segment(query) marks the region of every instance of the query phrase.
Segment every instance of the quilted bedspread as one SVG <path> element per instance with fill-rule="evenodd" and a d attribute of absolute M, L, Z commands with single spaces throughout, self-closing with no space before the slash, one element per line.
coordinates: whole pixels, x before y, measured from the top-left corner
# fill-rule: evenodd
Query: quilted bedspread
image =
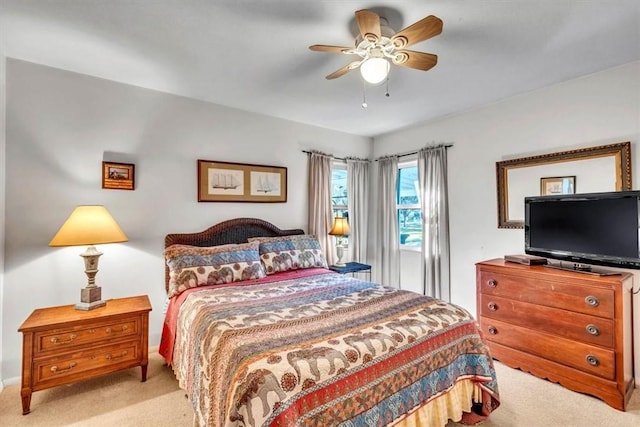
<path fill-rule="evenodd" d="M 328 426 L 332 425 L 361 426 L 386 425 L 430 401 L 464 379 L 472 379 L 483 397 L 483 403 L 474 406 L 481 419 L 499 405 L 499 399 L 493 364 L 473 318 L 463 309 L 436 299 L 363 281 L 320 268 L 294 278 L 192 289 L 182 300 L 176 318 L 172 363 L 176 377 L 192 403 L 197 423 L 202 426 Z"/>

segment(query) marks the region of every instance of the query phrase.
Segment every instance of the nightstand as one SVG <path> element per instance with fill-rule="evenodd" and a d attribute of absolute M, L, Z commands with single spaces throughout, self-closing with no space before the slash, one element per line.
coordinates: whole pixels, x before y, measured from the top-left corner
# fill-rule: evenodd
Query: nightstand
<path fill-rule="evenodd" d="M 354 277 L 356 273 L 368 273 L 368 280 L 371 281 L 371 267 L 370 265 L 354 262 L 349 262 L 343 266 L 339 266 L 333 265 L 329 266 L 330 270 L 337 272 L 341 274 L 350 274 Z"/>
<path fill-rule="evenodd" d="M 146 381 L 148 358 L 148 315 L 152 309 L 148 297 L 144 296 L 108 300 L 106 306 L 89 311 L 77 310 L 71 305 L 37 309 L 25 320 L 18 330 L 23 333 L 22 379 L 21 393 L 23 414 L 29 414 L 32 392 L 83 380 L 109 373 L 140 366 L 142 382 Z"/>

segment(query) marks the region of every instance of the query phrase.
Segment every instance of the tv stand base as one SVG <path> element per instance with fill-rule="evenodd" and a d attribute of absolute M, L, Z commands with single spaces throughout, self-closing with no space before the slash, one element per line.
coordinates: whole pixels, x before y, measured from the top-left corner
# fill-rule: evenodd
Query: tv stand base
<path fill-rule="evenodd" d="M 589 274 L 599 276 L 609 276 L 620 275 L 621 273 L 616 271 L 604 269 L 597 268 L 587 264 L 575 263 L 565 263 L 561 262 L 555 263 L 548 262 L 544 267 L 552 268 L 562 270 L 575 272 Z"/>

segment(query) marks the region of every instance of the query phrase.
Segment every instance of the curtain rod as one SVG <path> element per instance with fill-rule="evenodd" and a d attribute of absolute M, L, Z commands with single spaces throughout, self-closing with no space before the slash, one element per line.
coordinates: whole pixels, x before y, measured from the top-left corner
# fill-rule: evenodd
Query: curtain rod
<path fill-rule="evenodd" d="M 417 154 L 420 150 L 414 150 L 416 151 L 402 153 L 400 154 L 382 156 L 378 158 L 375 159 L 376 163 L 380 158 L 387 157 L 393 157 L 391 156 L 402 157 L 409 156 Z M 446 148 L 454 147 L 452 143 L 448 144 L 442 144 L 434 146 L 434 148 L 439 146 L 443 146 Z"/>
<path fill-rule="evenodd" d="M 331 157 L 337 160 L 339 160 L 346 161 L 346 158 L 342 158 L 331 155 L 326 155 L 329 157 Z M 309 154 L 313 154 L 313 152 L 305 150 L 302 150 L 303 153 Z"/>
<path fill-rule="evenodd" d="M 343 161 L 347 162 L 348 158 L 341 157 L 337 157 L 332 155 L 324 154 L 327 155 L 327 156 L 337 160 Z M 362 159 L 356 158 L 355 160 L 370 162 L 370 160 L 368 159 Z M 300 150 L 304 153 L 309 154 L 313 154 L 313 152 L 305 150 Z"/>

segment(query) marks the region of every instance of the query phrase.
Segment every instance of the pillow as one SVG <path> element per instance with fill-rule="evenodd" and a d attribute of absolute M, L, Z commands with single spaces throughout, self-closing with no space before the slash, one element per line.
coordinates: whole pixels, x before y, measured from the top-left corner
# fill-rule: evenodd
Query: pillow
<path fill-rule="evenodd" d="M 328 268 L 326 260 L 323 255 L 321 247 L 316 237 L 312 235 L 293 235 L 291 236 L 250 238 L 249 242 L 260 242 L 259 248 L 260 258 L 267 275 L 292 270 L 321 267 Z"/>
<path fill-rule="evenodd" d="M 252 243 L 233 244 L 210 247 L 201 247 L 185 245 L 173 245 L 165 249 L 165 257 L 169 270 L 169 285 L 168 297 L 170 298 L 188 289 L 200 286 L 230 283 L 245 280 L 257 279 L 265 277 L 265 273 L 261 264 L 258 250 L 260 242 L 250 242 Z"/>

